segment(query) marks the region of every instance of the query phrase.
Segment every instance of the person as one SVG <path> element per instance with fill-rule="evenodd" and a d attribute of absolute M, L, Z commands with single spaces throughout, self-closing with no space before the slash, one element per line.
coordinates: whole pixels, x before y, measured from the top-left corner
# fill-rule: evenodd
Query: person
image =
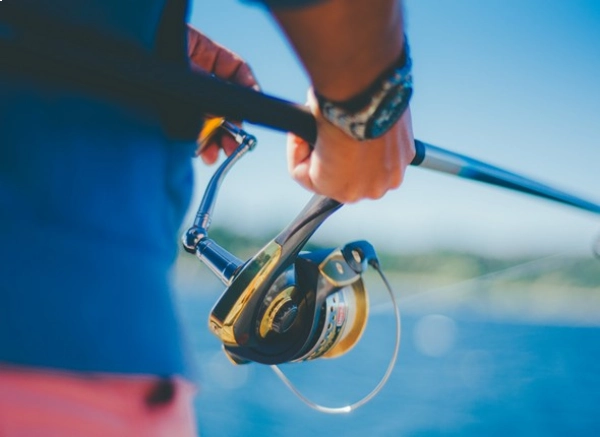
<path fill-rule="evenodd" d="M 177 253 L 177 233 L 190 199 L 193 182 L 191 160 L 196 143 L 173 134 L 166 114 L 114 98 L 95 89 L 13 74 L 1 67 L 11 60 L 3 56 L 0 66 L 0 349 L 0 436 L 41 436 L 174 436 L 194 435 L 197 431 L 192 410 L 194 391 L 186 346 L 174 307 L 170 281 L 171 269 Z M 402 6 L 398 0 L 357 0 L 273 0 L 264 2 L 293 46 L 313 83 L 308 102 L 318 122 L 318 137 L 313 147 L 294 135 L 288 141 L 288 163 L 291 176 L 309 190 L 346 202 L 379 197 L 399 186 L 414 152 L 408 101 L 411 93 L 410 64 L 403 26 Z M 186 69 L 191 66 L 248 87 L 258 87 L 249 67 L 241 58 L 185 24 L 186 0 L 134 0 L 127 3 L 103 0 L 42 2 L 34 0 L 19 0 L 19 4 L 42 17 L 59 17 L 88 31 L 109 34 L 124 45 Z M 224 137 L 202 150 L 201 157 L 209 164 L 217 160 L 221 149 L 230 154 L 235 144 Z M 76 33 L 68 38 L 85 45 L 87 40 Z M 51 42 L 53 35 L 39 30 L 43 41 Z"/>

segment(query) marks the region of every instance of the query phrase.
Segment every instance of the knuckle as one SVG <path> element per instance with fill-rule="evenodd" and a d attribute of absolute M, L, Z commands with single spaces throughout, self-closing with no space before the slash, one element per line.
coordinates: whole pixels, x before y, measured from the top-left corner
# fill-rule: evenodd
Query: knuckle
<path fill-rule="evenodd" d="M 337 187 L 332 187 L 328 190 L 324 191 L 324 194 L 340 202 L 345 203 L 354 203 L 361 199 L 360 193 L 355 190 L 354 187 L 348 186 L 339 186 Z"/>
<path fill-rule="evenodd" d="M 399 188 L 404 179 L 404 173 L 399 169 L 393 173 L 391 179 L 390 188 L 393 189 Z"/>
<path fill-rule="evenodd" d="M 381 186 L 377 187 L 374 187 L 369 193 L 367 197 L 371 199 L 376 200 L 381 198 L 387 193 L 388 189 L 388 188 Z"/>
<path fill-rule="evenodd" d="M 412 162 L 416 156 L 416 149 L 414 143 L 412 140 L 411 145 L 408 149 L 407 152 L 408 163 Z"/>

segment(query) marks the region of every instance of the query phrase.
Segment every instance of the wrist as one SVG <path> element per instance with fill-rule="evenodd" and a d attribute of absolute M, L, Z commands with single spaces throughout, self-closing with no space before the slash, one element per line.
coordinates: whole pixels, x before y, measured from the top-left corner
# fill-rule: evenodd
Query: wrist
<path fill-rule="evenodd" d="M 384 70 L 369 87 L 349 99 L 342 101 L 330 100 L 313 89 L 313 92 L 321 113 L 324 118 L 357 140 L 373 139 L 383 135 L 398 121 L 408 106 L 412 93 L 412 65 L 408 45 L 405 37 L 404 49 L 398 59 L 390 66 Z"/>
<path fill-rule="evenodd" d="M 374 93 L 376 93 L 380 88 L 382 83 L 393 74 L 394 71 L 405 66 L 407 61 L 407 51 L 405 47 L 398 58 L 397 58 L 380 73 L 377 76 L 367 87 L 358 92 L 353 93 L 350 97 L 343 99 L 330 98 L 329 93 L 321 93 L 318 89 L 314 89 L 315 97 L 326 100 L 350 112 L 355 112 L 361 110 L 369 104 Z"/>

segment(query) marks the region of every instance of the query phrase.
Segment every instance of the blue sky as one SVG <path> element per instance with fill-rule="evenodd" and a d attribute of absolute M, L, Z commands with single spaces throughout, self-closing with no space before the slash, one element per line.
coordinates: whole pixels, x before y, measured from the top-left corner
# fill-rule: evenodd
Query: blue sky
<path fill-rule="evenodd" d="M 414 64 L 415 94 L 411 103 L 415 136 L 420 139 L 538 179 L 600 202 L 600 1 L 502 0 L 409 0 L 405 2 L 407 27 Z M 324 225 L 316 236 L 334 245 L 357 239 L 367 239 L 381 247 L 403 251 L 426 250 L 439 247 L 499 254 L 530 252 L 549 254 L 564 251 L 585 253 L 600 230 L 600 220 L 590 214 L 529 197 L 411 167 L 401 188 L 380 200 L 345 206 Z M 253 126 L 245 126 L 259 138 L 259 147 L 232 170 L 216 207 L 214 223 L 257 235 L 287 224 L 311 196 L 287 177 L 284 136 Z M 250 63 L 264 91 L 297 102 L 303 102 L 308 84 L 307 78 L 279 30 L 263 9 L 234 0 L 194 1 L 190 22 L 218 42 L 232 49 Z M 213 170 L 197 163 L 197 189 L 200 193 Z"/>

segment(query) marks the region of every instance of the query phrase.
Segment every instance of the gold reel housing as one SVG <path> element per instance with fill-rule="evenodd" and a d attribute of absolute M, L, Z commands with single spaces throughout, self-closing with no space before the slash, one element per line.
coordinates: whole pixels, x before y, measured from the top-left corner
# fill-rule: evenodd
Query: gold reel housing
<path fill-rule="evenodd" d="M 354 347 L 362 336 L 367 324 L 369 303 L 367 292 L 362 277 L 351 269 L 343 259 L 341 252 L 338 250 L 333 252 L 319 265 L 321 285 L 335 290 L 326 297 L 319 311 L 319 321 L 312 336 L 317 339 L 309 350 L 301 356 L 292 361 L 296 362 L 311 360 L 321 357 L 326 358 L 333 358 L 343 355 Z M 281 333 L 286 331 L 297 315 L 298 307 L 294 304 L 296 288 L 291 280 L 286 286 L 281 287 L 281 291 L 272 297 L 258 324 L 259 337 L 266 338 L 271 333 Z"/>
<path fill-rule="evenodd" d="M 358 279 L 357 281 L 328 296 L 323 314 L 323 325 L 320 337 L 311 351 L 304 357 L 296 361 L 312 360 L 319 357 L 328 358 L 333 358 L 343 355 L 354 347 L 362 336 L 368 320 L 368 297 L 362 279 Z"/>

